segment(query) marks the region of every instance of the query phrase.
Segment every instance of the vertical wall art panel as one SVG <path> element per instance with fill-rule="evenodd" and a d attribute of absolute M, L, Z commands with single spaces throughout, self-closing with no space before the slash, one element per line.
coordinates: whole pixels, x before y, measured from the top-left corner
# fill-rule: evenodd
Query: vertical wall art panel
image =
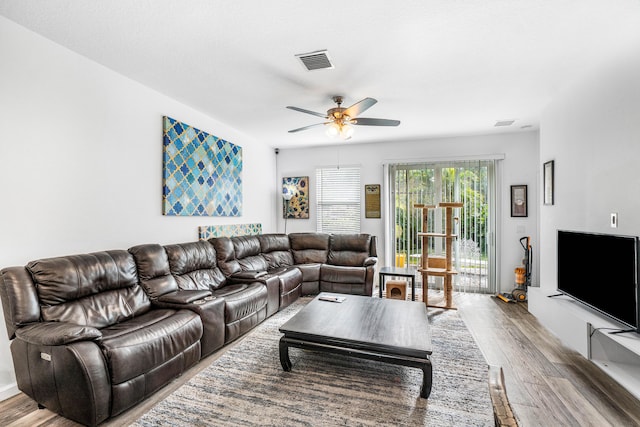
<path fill-rule="evenodd" d="M 261 223 L 252 223 L 248 224 L 233 224 L 225 225 L 203 226 L 199 226 L 199 240 L 207 240 L 214 237 L 229 237 L 249 235 L 258 235 L 262 234 L 262 227 Z"/>
<path fill-rule="evenodd" d="M 309 185 L 309 176 L 303 177 L 283 177 L 283 195 L 287 193 L 293 194 L 288 206 L 288 213 L 287 210 L 287 204 L 284 202 L 283 211 L 283 218 L 305 219 L 309 219 L 309 195 L 308 191 Z"/>
<path fill-rule="evenodd" d="M 185 216 L 242 216 L 242 148 L 229 142 L 166 116 L 163 119 L 163 214 Z"/>

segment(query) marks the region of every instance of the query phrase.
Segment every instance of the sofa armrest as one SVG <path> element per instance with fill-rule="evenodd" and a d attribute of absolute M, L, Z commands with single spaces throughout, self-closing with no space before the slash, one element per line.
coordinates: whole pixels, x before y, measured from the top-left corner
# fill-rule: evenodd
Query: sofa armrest
<path fill-rule="evenodd" d="M 32 344 L 19 337 L 12 341 L 11 348 L 16 374 L 16 381 L 20 390 L 44 407 L 65 417 L 87 426 L 94 426 L 99 424 L 110 416 L 112 399 L 110 375 L 106 361 L 98 342 L 94 341 L 78 341 L 63 345 L 40 345 Z M 19 329 L 23 332 L 32 329 L 27 335 L 39 329 L 47 329 L 53 327 L 39 324 L 45 328 L 36 328 L 34 323 Z"/>
<path fill-rule="evenodd" d="M 178 291 L 172 292 L 162 295 L 156 300 L 163 303 L 182 304 L 188 304 L 198 300 L 202 300 L 207 297 L 211 297 L 212 292 L 208 290 L 182 290 Z"/>
<path fill-rule="evenodd" d="M 80 341 L 92 341 L 101 339 L 102 335 L 101 331 L 93 327 L 61 322 L 45 322 L 30 324 L 16 330 L 16 336 L 26 342 L 37 345 L 46 346 L 53 346 L 64 345 Z"/>
<path fill-rule="evenodd" d="M 247 280 L 253 280 L 261 278 L 267 275 L 267 271 L 250 270 L 246 270 L 244 271 L 240 271 L 233 274 L 229 277 L 230 279 Z"/>
<path fill-rule="evenodd" d="M 373 257 L 369 257 L 364 260 L 363 266 L 366 267 L 375 265 L 377 262 L 377 258 Z"/>

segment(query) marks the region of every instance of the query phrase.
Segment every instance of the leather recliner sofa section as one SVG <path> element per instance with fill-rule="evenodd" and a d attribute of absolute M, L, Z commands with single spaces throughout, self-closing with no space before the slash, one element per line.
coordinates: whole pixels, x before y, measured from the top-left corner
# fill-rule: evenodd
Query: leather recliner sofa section
<path fill-rule="evenodd" d="M 2 270 L 2 300 L 18 387 L 39 404 L 66 417 L 86 425 L 95 425 L 137 404 L 199 361 L 201 352 L 200 341 L 203 331 L 201 318 L 191 310 L 155 307 L 140 285 L 133 256 L 126 251 L 118 250 L 32 261 L 25 267 L 10 267 Z"/>
<path fill-rule="evenodd" d="M 244 334 L 268 317 L 295 301 L 299 296 L 323 291 L 371 295 L 376 257 L 376 238 L 367 234 L 335 235 L 316 233 L 294 233 L 236 237 L 169 245 L 149 244 L 134 246 L 127 251 L 117 250 L 36 260 L 22 267 L 11 267 L 0 270 L 0 294 L 19 389 L 42 406 L 80 423 L 93 426 L 134 406 L 187 370 L 201 359 Z"/>
<path fill-rule="evenodd" d="M 234 340 L 264 320 L 267 316 L 268 291 L 260 282 L 241 282 L 235 283 L 225 277 L 217 266 L 215 250 L 211 244 L 203 241 L 163 246 L 155 244 L 137 246 L 130 249 L 137 263 L 142 284 L 148 294 L 160 305 L 173 307 L 181 306 L 197 311 L 204 318 L 203 351 L 203 357 L 220 348 L 224 344 Z M 199 295 L 204 291 L 203 300 L 189 298 L 191 294 Z M 279 309 L 275 301 L 274 314 Z"/>
<path fill-rule="evenodd" d="M 292 233 L 288 235 L 278 234 L 213 238 L 209 240 L 216 249 L 219 267 L 226 276 L 233 279 L 244 277 L 248 280 L 263 280 L 267 286 L 277 278 L 280 292 L 280 309 L 294 301 L 298 295 L 315 294 L 322 292 L 333 292 L 372 296 L 376 260 L 376 237 L 365 234 L 334 235 L 319 233 Z"/>

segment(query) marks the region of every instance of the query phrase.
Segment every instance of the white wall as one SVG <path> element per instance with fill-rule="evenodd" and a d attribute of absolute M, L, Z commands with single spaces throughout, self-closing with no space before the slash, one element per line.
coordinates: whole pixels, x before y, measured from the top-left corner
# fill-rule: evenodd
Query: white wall
<path fill-rule="evenodd" d="M 284 176 L 310 176 L 310 218 L 306 220 L 288 220 L 287 232 L 316 231 L 316 221 L 314 205 L 315 171 L 316 167 L 342 165 L 360 165 L 362 173 L 362 200 L 364 200 L 364 184 L 384 184 L 383 164 L 409 160 L 414 161 L 479 157 L 503 154 L 502 169 L 502 178 L 499 184 L 502 202 L 499 208 L 502 233 L 499 243 L 501 264 L 498 278 L 501 291 L 511 290 L 514 286 L 514 268 L 520 265 L 524 252 L 518 240 L 528 234 L 533 238 L 534 259 L 537 263 L 537 208 L 539 197 L 537 188 L 538 174 L 538 132 L 522 132 L 505 134 L 434 139 L 410 142 L 389 142 L 373 144 L 359 144 L 333 145 L 308 149 L 283 149 L 278 156 L 278 183 Z M 525 218 L 510 218 L 510 185 L 523 184 L 528 185 L 529 216 Z M 379 236 L 378 252 L 382 266 L 385 248 L 384 235 L 384 219 L 374 219 L 364 218 L 364 207 L 361 214 L 361 232 Z M 282 215 L 278 215 L 279 231 L 284 229 Z M 538 281 L 534 270 L 534 284 Z"/>
<path fill-rule="evenodd" d="M 640 176 L 638 169 L 640 154 L 640 57 L 637 53 L 640 49 L 639 44 L 635 51 L 621 54 L 618 58 L 580 80 L 559 97 L 543 112 L 540 142 L 540 162 L 555 160 L 555 204 L 551 206 L 542 206 L 540 210 L 541 260 L 541 287 L 550 291 L 556 290 L 556 230 L 561 229 L 595 232 L 640 235 L 640 198 L 637 194 L 640 187 Z M 618 212 L 619 227 L 615 230 L 609 227 L 610 212 Z M 585 255 L 586 267 L 597 255 L 586 251 Z"/>
<path fill-rule="evenodd" d="M 163 95 L 111 71 L 0 17 L 0 160 L 0 183 L 3 199 L 0 211 L 0 266 L 21 265 L 38 258 L 111 249 L 124 249 L 142 243 L 173 243 L 197 240 L 198 225 L 261 222 L 266 233 L 275 227 L 275 156 L 272 149 L 223 124 Z M 162 217 L 162 115 L 167 115 L 239 145 L 243 148 L 243 216 L 234 218 L 208 217 Z M 0 400 L 7 381 L 13 381 L 13 372 L 6 334 L 2 323 L 0 333 Z"/>
<path fill-rule="evenodd" d="M 585 345 L 584 321 L 571 329 L 562 308 L 558 309 L 544 296 L 557 292 L 556 231 L 562 229 L 640 236 L 640 198 L 638 192 L 640 177 L 638 170 L 640 153 L 640 40 L 632 51 L 618 53 L 615 58 L 579 79 L 550 105 L 543 113 L 541 124 L 540 149 L 540 162 L 555 160 L 555 205 L 540 207 L 541 277 L 540 296 L 530 300 L 529 309 L 567 345 L 579 351 Z M 577 274 L 588 274 L 589 268 L 615 268 L 615 266 L 599 266 L 596 248 L 577 248 L 584 254 L 584 265 L 576 266 Z M 618 212 L 619 227 L 615 230 L 609 226 L 611 212 Z M 604 283 L 602 292 L 615 291 Z M 582 343 L 575 343 L 576 337 L 582 337 Z"/>

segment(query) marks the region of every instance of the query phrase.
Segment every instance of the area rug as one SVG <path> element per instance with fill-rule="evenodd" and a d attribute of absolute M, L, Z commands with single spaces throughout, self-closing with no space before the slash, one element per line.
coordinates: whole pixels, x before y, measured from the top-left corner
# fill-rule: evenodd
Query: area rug
<path fill-rule="evenodd" d="M 290 348 L 290 358 L 293 364 L 292 372 L 283 372 L 278 354 L 279 327 L 311 299 L 306 296 L 265 321 L 227 352 L 135 422 L 135 426 L 348 426 L 493 426 L 493 414 L 488 389 L 487 365 L 478 347 L 456 311 L 429 309 L 433 349 L 433 388 L 428 400 L 419 397 L 422 378 L 422 370 L 373 361 Z"/>

